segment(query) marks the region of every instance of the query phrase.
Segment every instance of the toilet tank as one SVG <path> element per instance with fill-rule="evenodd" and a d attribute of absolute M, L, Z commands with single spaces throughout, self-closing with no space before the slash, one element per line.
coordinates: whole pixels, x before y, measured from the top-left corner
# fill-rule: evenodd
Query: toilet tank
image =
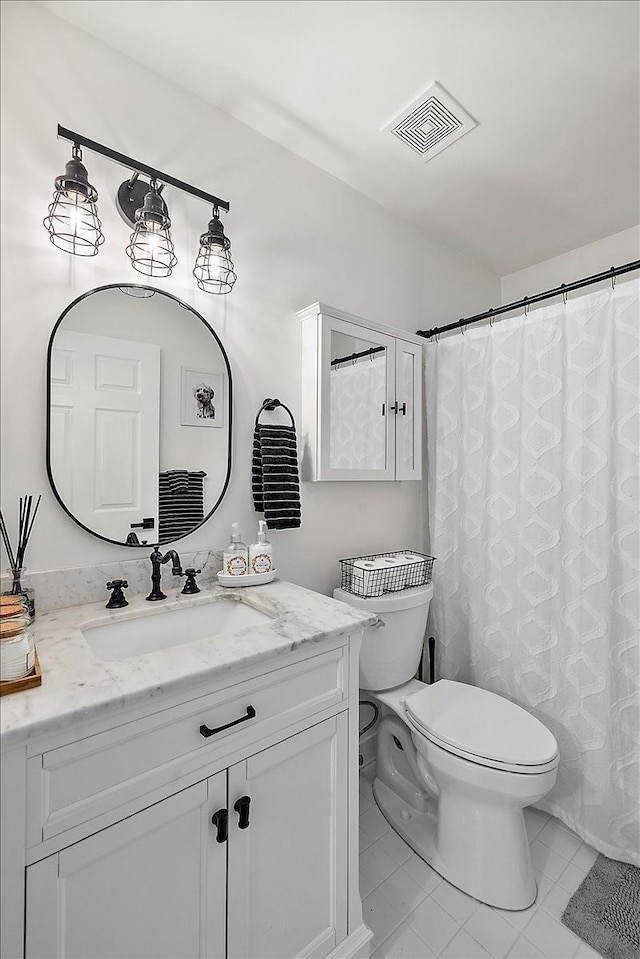
<path fill-rule="evenodd" d="M 423 647 L 429 604 L 433 594 L 433 584 L 426 585 L 371 598 L 362 598 L 339 588 L 334 590 L 334 598 L 354 607 L 368 610 L 378 616 L 379 624 L 365 629 L 360 655 L 359 674 L 359 688 L 374 691 L 380 691 L 398 686 L 413 678 L 419 666 Z"/>

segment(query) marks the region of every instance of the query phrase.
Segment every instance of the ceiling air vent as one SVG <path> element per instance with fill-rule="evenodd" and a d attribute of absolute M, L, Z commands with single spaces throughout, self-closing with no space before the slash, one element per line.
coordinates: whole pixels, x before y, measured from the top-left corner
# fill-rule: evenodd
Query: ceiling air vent
<path fill-rule="evenodd" d="M 406 144 L 426 162 L 477 126 L 476 121 L 437 83 L 433 83 L 425 92 L 385 128 Z"/>

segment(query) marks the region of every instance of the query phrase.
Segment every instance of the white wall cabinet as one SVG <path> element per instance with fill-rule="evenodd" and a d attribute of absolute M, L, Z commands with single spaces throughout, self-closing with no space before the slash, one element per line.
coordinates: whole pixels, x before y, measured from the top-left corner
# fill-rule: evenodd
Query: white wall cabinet
<path fill-rule="evenodd" d="M 218 690 L 200 687 L 188 695 L 167 696 L 111 720 L 86 721 L 80 729 L 43 736 L 12 752 L 4 767 L 15 783 L 5 790 L 4 822 L 13 822 L 3 858 L 3 884 L 25 894 L 24 917 L 11 915 L 2 959 L 132 959 L 260 959 L 368 957 L 370 933 L 362 921 L 357 872 L 358 739 L 357 662 L 361 633 L 356 631 L 310 649 L 293 651 L 271 667 L 228 676 Z M 20 864 L 18 844 L 9 841 L 22 830 L 26 840 Z"/>
<path fill-rule="evenodd" d="M 259 753 L 27 868 L 26 959 L 110 959 L 121 956 L 154 959 L 205 957 L 212 959 L 281 959 L 286 955 L 327 956 L 346 935 L 347 826 L 346 817 L 346 718 L 343 714 L 326 720 Z"/>
<path fill-rule="evenodd" d="M 420 338 L 394 328 L 372 323 L 319 302 L 298 313 L 302 326 L 302 358 L 303 380 L 302 410 L 303 448 L 303 480 L 417 480 L 421 478 L 422 438 L 422 343 Z"/>

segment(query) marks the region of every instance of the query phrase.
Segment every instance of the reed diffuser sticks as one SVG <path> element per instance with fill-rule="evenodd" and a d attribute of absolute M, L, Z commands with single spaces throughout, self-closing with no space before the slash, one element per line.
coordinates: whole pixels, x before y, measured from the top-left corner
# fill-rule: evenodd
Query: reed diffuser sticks
<path fill-rule="evenodd" d="M 13 551 L 4 517 L 0 508 L 0 530 L 9 562 L 9 566 L 13 576 L 12 593 L 16 594 L 21 591 L 20 574 L 24 567 L 24 559 L 42 497 L 40 494 L 34 506 L 34 496 L 30 494 L 20 497 L 19 514 L 19 524 L 17 546 L 15 552 Z"/>

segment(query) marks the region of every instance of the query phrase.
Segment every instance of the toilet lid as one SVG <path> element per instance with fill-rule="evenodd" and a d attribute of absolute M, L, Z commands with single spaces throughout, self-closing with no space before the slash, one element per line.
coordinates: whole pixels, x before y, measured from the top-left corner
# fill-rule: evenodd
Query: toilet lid
<path fill-rule="evenodd" d="M 558 747 L 554 736 L 540 721 L 518 705 L 492 692 L 466 684 L 445 680 L 441 680 L 407 697 L 405 704 L 408 717 L 428 738 L 430 734 L 443 744 L 471 755 L 488 759 L 503 764 L 538 766 L 549 762 L 557 756 Z"/>

